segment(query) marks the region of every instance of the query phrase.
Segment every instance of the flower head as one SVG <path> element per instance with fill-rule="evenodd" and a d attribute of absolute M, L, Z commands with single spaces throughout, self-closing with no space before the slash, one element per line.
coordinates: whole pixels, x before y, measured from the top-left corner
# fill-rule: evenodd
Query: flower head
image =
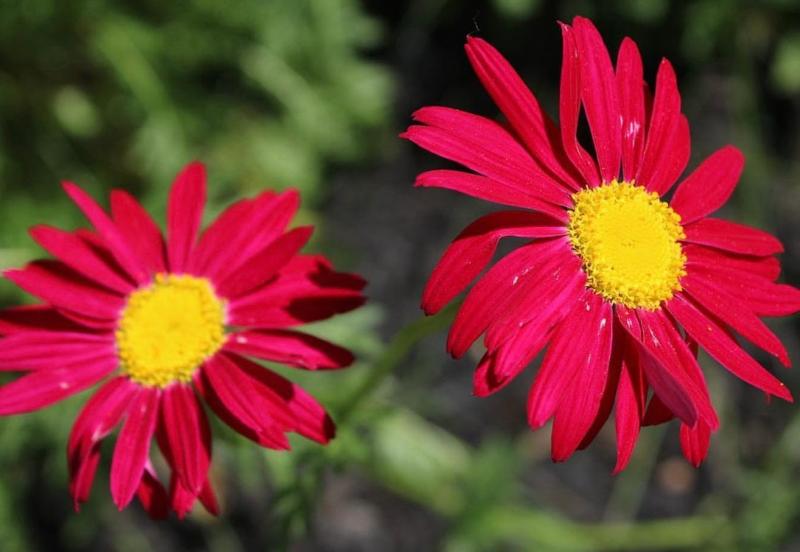
<path fill-rule="evenodd" d="M 706 455 L 710 435 L 719 425 L 697 357 L 698 346 L 735 375 L 768 394 L 791 401 L 789 390 L 739 346 L 735 333 L 789 365 L 787 351 L 760 317 L 788 315 L 800 310 L 800 290 L 776 281 L 781 270 L 775 255 L 782 251 L 781 243 L 765 232 L 710 216 L 728 200 L 743 169 L 744 157 L 735 147 L 726 146 L 709 156 L 667 196 L 687 165 L 690 151 L 689 129 L 671 64 L 664 59 L 658 69 L 654 98 L 649 95 L 637 46 L 629 37 L 621 43 L 615 67 L 595 26 L 587 19 L 577 16 L 571 25 L 562 24 L 563 52 L 558 125 L 551 120 L 508 62 L 487 41 L 469 36 L 465 50 L 476 74 L 509 123 L 507 127 L 480 116 L 444 107 L 426 107 L 413 114 L 416 121 L 402 136 L 425 149 L 474 171 L 434 170 L 418 175 L 416 186 L 445 188 L 515 208 L 486 215 L 468 226 L 447 249 L 427 284 L 421 305 L 428 314 L 435 313 L 467 287 L 490 263 L 500 238 L 517 237 L 530 240 L 488 269 L 470 290 L 452 326 L 447 349 L 458 358 L 483 334 L 486 351 L 474 375 L 474 393 L 480 397 L 496 392 L 514 378 L 542 351 L 547 349 L 528 398 L 528 420 L 537 429 L 553 418 L 552 457 L 559 462 L 590 443 L 614 408 L 617 436 L 617 472 L 626 466 L 642 426 L 677 418 L 681 421 L 681 443 L 686 457 L 697 466 Z M 595 155 L 591 155 L 576 135 L 581 108 L 589 124 Z"/>
<path fill-rule="evenodd" d="M 200 398 L 227 424 L 264 447 L 288 450 L 287 432 L 295 432 L 323 444 L 334 436 L 334 424 L 322 407 L 299 386 L 249 359 L 262 359 L 310 370 L 343 368 L 354 360 L 349 351 L 290 327 L 351 310 L 362 304 L 364 282 L 359 276 L 335 272 L 324 256 L 299 254 L 311 234 L 311 227 L 286 229 L 299 204 L 299 195 L 292 190 L 277 194 L 270 191 L 232 205 L 199 235 L 206 191 L 204 166 L 193 162 L 182 171 L 172 187 L 168 206 L 167 239 L 144 209 L 126 191 L 112 191 L 110 216 L 76 185 L 67 182 L 63 187 L 94 228 L 69 232 L 48 226 L 35 226 L 30 234 L 55 260 L 34 261 L 23 269 L 6 271 L 5 276 L 44 303 L 0 312 L 0 370 L 27 373 L 0 388 L 0 415 L 32 412 L 102 382 L 81 412 L 69 437 L 68 454 L 72 493 L 76 508 L 88 498 L 100 457 L 101 441 L 121 424 L 111 464 L 111 491 L 115 504 L 122 510 L 136 494 L 152 517 L 164 517 L 172 509 L 182 518 L 198 499 L 213 514 L 218 506 L 208 478 L 211 455 L 211 432 Z M 151 441 L 154 436 L 171 473 L 168 489 L 162 485 L 151 460 Z"/>

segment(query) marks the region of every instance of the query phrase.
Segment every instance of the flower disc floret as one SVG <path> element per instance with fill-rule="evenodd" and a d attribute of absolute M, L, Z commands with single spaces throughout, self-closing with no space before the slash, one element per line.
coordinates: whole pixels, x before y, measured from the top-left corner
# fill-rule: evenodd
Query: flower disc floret
<path fill-rule="evenodd" d="M 225 337 L 224 328 L 224 303 L 216 296 L 208 279 L 185 275 L 158 274 L 150 285 L 132 292 L 129 296 L 119 322 L 116 339 L 122 370 L 134 381 L 147 386 L 164 387 L 174 382 L 188 382 L 197 368 L 223 345 Z"/>
<path fill-rule="evenodd" d="M 589 287 L 610 302 L 628 307 L 654 310 L 681 289 L 680 278 L 686 274 L 685 267 L 686 259 L 679 241 L 685 237 L 678 214 L 655 193 L 627 182 L 615 181 L 593 188 L 585 189 L 573 194 L 574 207 L 570 214 L 568 233 L 573 249 L 581 258 Z"/>

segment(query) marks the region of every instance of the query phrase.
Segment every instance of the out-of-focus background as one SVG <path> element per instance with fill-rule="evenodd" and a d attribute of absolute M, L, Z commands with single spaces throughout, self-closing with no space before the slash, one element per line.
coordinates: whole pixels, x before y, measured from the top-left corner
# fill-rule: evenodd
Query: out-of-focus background
<path fill-rule="evenodd" d="M 784 280 L 798 285 L 800 276 L 800 4 L 797 0 L 610 0 L 605 2 L 533 0 L 454 1 L 258 0 L 173 2 L 77 0 L 0 0 L 0 266 L 13 267 L 42 254 L 27 236 L 26 227 L 41 222 L 71 227 L 84 223 L 58 187 L 59 180 L 74 180 L 101 198 L 114 186 L 134 191 L 161 220 L 170 179 L 192 158 L 207 162 L 211 182 L 209 219 L 230 201 L 266 188 L 298 187 L 304 195 L 303 221 L 318 225 L 313 248 L 327 252 L 341 269 L 361 272 L 369 281 L 369 306 L 316 328 L 359 353 L 360 363 L 344 372 L 311 374 L 284 371 L 315 394 L 339 422 L 339 437 L 327 448 L 294 439 L 292 453 L 263 450 L 216 423 L 212 475 L 224 509 L 217 519 L 197 510 L 184 521 L 150 522 L 137 505 L 117 513 L 107 492 L 109 447 L 90 502 L 76 515 L 67 492 L 65 447 L 70 425 L 86 393 L 39 413 L 0 419 L 0 550 L 321 550 L 325 551 L 472 550 L 800 550 L 800 409 L 777 401 L 772 404 L 702 356 L 722 425 L 705 464 L 696 471 L 680 457 L 676 424 L 646 429 L 628 470 L 614 477 L 614 428 L 606 428 L 589 449 L 556 466 L 549 459 L 549 428 L 532 434 L 525 424 L 525 396 L 534 368 L 491 399 L 471 397 L 471 373 L 478 356 L 455 363 L 444 353 L 444 318 L 419 323 L 418 299 L 428 275 L 442 251 L 462 227 L 494 206 L 444 191 L 412 189 L 415 174 L 448 164 L 396 138 L 415 108 L 436 103 L 496 117 L 498 113 L 470 71 L 462 49 L 466 33 L 479 32 L 507 56 L 553 115 L 556 111 L 561 46 L 557 20 L 580 14 L 593 18 L 613 52 L 626 34 L 638 41 L 650 81 L 662 55 L 674 62 L 692 130 L 692 165 L 725 143 L 737 144 L 748 157 L 745 175 L 723 215 L 767 229 L 784 240 Z M 800 320 L 796 317 L 771 324 L 800 363 Z M 800 377 L 755 352 L 759 358 L 800 394 Z M 0 300 L 6 306 L 24 300 L 8 283 L 1 283 Z"/>

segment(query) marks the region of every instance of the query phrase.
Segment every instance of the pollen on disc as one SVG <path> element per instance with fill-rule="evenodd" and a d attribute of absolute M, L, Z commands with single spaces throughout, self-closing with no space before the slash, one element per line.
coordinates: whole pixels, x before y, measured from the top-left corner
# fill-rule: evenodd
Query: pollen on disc
<path fill-rule="evenodd" d="M 573 195 L 575 207 L 570 213 L 568 233 L 573 249 L 581 258 L 589 287 L 609 301 L 630 307 L 654 310 L 681 289 L 680 279 L 685 273 L 686 258 L 678 241 L 685 237 L 678 214 L 656 194 L 630 183 L 614 181 L 596 188 L 582 190 Z"/>
<path fill-rule="evenodd" d="M 122 372 L 141 385 L 164 387 L 176 381 L 189 382 L 195 370 L 221 347 L 224 341 L 224 303 L 215 294 L 209 281 L 205 279 L 186 275 L 158 274 L 151 285 L 132 292 L 129 296 L 118 325 L 116 337 Z"/>

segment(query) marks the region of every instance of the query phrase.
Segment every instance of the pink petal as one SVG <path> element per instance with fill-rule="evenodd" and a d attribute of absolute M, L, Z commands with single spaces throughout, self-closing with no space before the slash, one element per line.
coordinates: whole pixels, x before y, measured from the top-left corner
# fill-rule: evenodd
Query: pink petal
<path fill-rule="evenodd" d="M 525 280 L 538 277 L 537 267 L 557 252 L 568 247 L 566 240 L 556 239 L 529 244 L 515 250 L 495 264 L 475 285 L 468 294 L 451 327 L 447 343 L 447 350 L 456 358 L 462 356 L 472 344 L 487 328 L 495 320 L 511 306 L 516 295 L 515 291 Z"/>
<path fill-rule="evenodd" d="M 758 229 L 721 219 L 705 218 L 685 226 L 684 231 L 686 235 L 685 242 L 694 243 L 723 250 L 746 255 L 765 256 L 783 252 L 783 247 L 780 241 L 771 235 Z"/>
<path fill-rule="evenodd" d="M 231 300 L 242 296 L 265 283 L 278 273 L 283 266 L 304 247 L 313 232 L 313 227 L 305 226 L 296 228 L 279 237 L 267 245 L 257 254 L 250 258 L 240 270 L 221 280 L 215 282 L 218 294 Z"/>
<path fill-rule="evenodd" d="M 660 425 L 669 421 L 670 421 L 676 417 L 657 395 L 653 395 L 648 405 L 641 423 L 644 426 L 651 426 Z"/>
<path fill-rule="evenodd" d="M 589 296 L 594 294 L 586 290 L 575 308 L 556 326 L 544 358 L 529 393 L 527 407 L 529 425 L 534 429 L 541 427 L 552 417 L 565 394 L 575 378 L 576 373 L 587 363 L 589 353 L 596 345 L 594 337 L 589 334 L 589 329 L 596 331 L 603 316 L 597 317 L 599 309 L 591 310 L 595 300 Z"/>
<path fill-rule="evenodd" d="M 87 501 L 89 498 L 98 466 L 101 458 L 100 447 L 96 446 L 89 450 L 86 456 L 82 462 L 78 464 L 74 471 L 71 468 L 69 490 L 70 494 L 73 498 L 73 505 L 75 512 L 79 512 L 81 504 Z"/>
<path fill-rule="evenodd" d="M 198 498 L 208 513 L 214 516 L 218 516 L 220 512 L 219 503 L 209 479 L 207 479 L 205 484 L 201 490 Z"/>
<path fill-rule="evenodd" d="M 484 341 L 487 348 L 492 349 L 499 346 L 517 329 L 534 322 L 547 324 L 559 320 L 573 309 L 573 303 L 579 299 L 585 286 L 586 277 L 581 268 L 581 261 L 570 248 L 562 247 L 550 254 L 541 256 L 530 268 L 531 272 L 535 271 L 534 277 L 520 279 L 508 292 L 511 304 L 490 322 Z M 533 327 L 526 331 L 537 331 Z"/>
<path fill-rule="evenodd" d="M 582 296 L 585 278 L 581 272 L 576 272 L 573 278 L 565 282 L 545 277 L 536 291 L 531 293 L 531 297 L 536 297 L 540 304 L 531 309 L 531 314 L 513 325 L 509 324 L 498 331 L 491 327 L 485 341 L 488 347 L 492 348 L 491 353 L 486 355 L 474 374 L 473 393 L 478 396 L 486 396 L 501 389 L 522 371 L 551 339 L 552 329 L 571 311 Z M 496 338 L 492 333 L 497 332 Z M 505 339 L 500 343 L 501 337 Z"/>
<path fill-rule="evenodd" d="M 292 300 L 289 305 L 276 307 L 272 305 L 264 307 L 256 303 L 241 304 L 229 311 L 229 323 L 236 326 L 244 326 L 260 328 L 282 328 L 314 322 L 327 319 L 335 315 L 351 311 L 361 306 L 366 302 L 366 298 L 360 295 L 348 295 L 338 297 L 319 297 L 299 298 Z"/>
<path fill-rule="evenodd" d="M 14 334 L 0 340 L 0 371 L 13 370 L 44 370 L 61 368 L 65 365 L 77 364 L 94 359 L 114 357 L 116 353 L 115 343 L 112 335 L 71 332 L 31 331 Z"/>
<path fill-rule="evenodd" d="M 161 427 L 172 452 L 173 469 L 177 474 L 185 488 L 195 495 L 199 493 L 207 477 L 211 456 L 211 434 L 207 419 L 190 386 L 182 383 L 176 383 L 164 389 L 161 405 Z"/>
<path fill-rule="evenodd" d="M 121 376 L 113 379 L 106 383 L 91 396 L 82 409 L 71 430 L 67 451 L 71 472 L 81 462 L 86 454 L 115 428 L 128 408 L 131 401 L 139 391 L 140 387 L 127 378 Z"/>
<path fill-rule="evenodd" d="M 728 334 L 715 316 L 700 307 L 694 305 L 681 294 L 677 294 L 672 300 L 667 303 L 666 307 L 684 328 L 689 335 L 698 342 L 709 355 L 739 378 L 769 394 L 774 395 L 790 402 L 793 398 L 785 385 L 768 372 L 743 350 L 736 343 Z"/>
<path fill-rule="evenodd" d="M 117 274 L 89 245 L 74 234 L 56 228 L 43 225 L 39 225 L 30 229 L 30 234 L 38 244 L 55 257 L 75 271 L 101 285 L 125 295 L 133 289 L 134 285 Z"/>
<path fill-rule="evenodd" d="M 704 161 L 678 186 L 670 203 L 672 208 L 680 215 L 682 224 L 686 225 L 709 215 L 724 205 L 731 195 L 738 181 L 744 166 L 744 157 L 740 151 L 732 146 L 725 146 L 714 153 Z"/>
<path fill-rule="evenodd" d="M 147 212 L 132 195 L 122 190 L 112 190 L 110 198 L 112 217 L 115 224 L 133 252 L 140 258 L 150 273 L 166 272 L 165 245 L 159 228 Z"/>
<path fill-rule="evenodd" d="M 544 201 L 531 190 L 525 190 L 509 186 L 485 176 L 453 170 L 434 170 L 420 173 L 415 180 L 415 186 L 422 187 L 434 187 L 452 190 L 480 199 L 505 205 L 524 208 L 543 213 L 561 221 L 567 221 L 567 213 L 563 208 Z"/>
<path fill-rule="evenodd" d="M 645 86 L 641 56 L 635 42 L 627 37 L 622 42 L 618 55 L 616 71 L 616 77 L 621 115 L 622 135 L 622 162 L 624 181 L 633 181 L 638 172 L 641 164 L 645 141 L 646 119 L 644 90 Z"/>
<path fill-rule="evenodd" d="M 95 384 L 118 367 L 116 357 L 107 357 L 76 365 L 66 366 L 49 370 L 35 371 L 14 380 L 0 387 L 0 415 L 18 414 L 37 410 L 77 393 Z"/>
<path fill-rule="evenodd" d="M 259 330 L 257 331 L 247 331 L 231 334 L 225 346 L 225 350 L 310 370 L 343 368 L 353 363 L 354 357 L 348 350 L 314 336 L 295 331 L 283 330 Z"/>
<path fill-rule="evenodd" d="M 236 355 L 230 357 L 240 370 L 247 375 L 254 390 L 260 394 L 263 399 L 271 404 L 271 408 L 275 413 L 283 409 L 290 420 L 289 429 L 309 439 L 325 444 L 335 436 L 335 425 L 323 407 L 309 394 L 300 387 L 279 375 L 242 357 Z"/>
<path fill-rule="evenodd" d="M 562 34 L 563 50 L 559 102 L 559 113 L 562 144 L 566 155 L 582 176 L 585 185 L 598 186 L 601 181 L 594 161 L 577 139 L 577 133 L 579 118 L 582 85 L 579 64 L 579 54 L 575 34 L 572 28 L 567 25 L 560 23 Z"/>
<path fill-rule="evenodd" d="M 195 252 L 190 261 L 194 271 L 218 281 L 237 271 L 267 245 L 284 233 L 288 224 L 298 209 L 300 202 L 299 192 L 289 189 L 277 195 L 272 192 L 265 192 L 253 199 L 235 203 L 213 222 L 203 234 Z"/>
<path fill-rule="evenodd" d="M 276 411 L 269 406 L 253 386 L 250 379 L 243 372 L 227 355 L 217 354 L 205 364 L 194 379 L 195 384 L 205 400 L 222 420 L 239 433 L 265 447 L 276 449 L 290 449 L 289 443 L 283 432 L 288 429 L 289 420 L 285 419 L 283 411 Z"/>
<path fill-rule="evenodd" d="M 744 272 L 748 275 L 758 276 L 773 281 L 780 275 L 781 269 L 779 261 L 774 256 L 756 257 L 736 254 L 708 248 L 695 244 L 683 244 L 682 249 L 687 258 L 687 266 L 690 272 L 693 265 L 699 265 L 707 270 L 720 271 L 734 271 L 738 273 Z"/>
<path fill-rule="evenodd" d="M 201 163 L 193 162 L 186 166 L 177 176 L 170 191 L 167 214 L 167 255 L 170 271 L 180 273 L 185 271 L 199 230 L 202 222 L 203 211 L 206 199 L 206 173 L 205 168 Z"/>
<path fill-rule="evenodd" d="M 124 270 L 139 284 L 149 282 L 150 275 L 142 262 L 133 252 L 117 226 L 89 195 L 73 183 L 65 182 L 63 188 L 98 232 L 113 256 Z"/>
<path fill-rule="evenodd" d="M 683 453 L 686 459 L 696 468 L 698 468 L 707 455 L 710 442 L 710 436 L 711 430 L 705 423 L 699 422 L 694 428 L 690 427 L 685 424 L 681 424 L 680 431 L 680 441 Z"/>
<path fill-rule="evenodd" d="M 86 332 L 86 328 L 81 325 L 77 324 L 49 305 L 41 304 L 37 305 L 26 305 L 0 310 L 0 335 L 10 335 L 42 330 L 77 332 Z"/>
<path fill-rule="evenodd" d="M 139 488 L 148 457 L 151 439 L 156 427 L 160 398 L 160 388 L 143 387 L 137 395 L 130 403 L 126 420 L 118 436 L 113 456 L 110 475 L 111 493 L 115 504 L 120 511 L 128 505 Z"/>
<path fill-rule="evenodd" d="M 589 293 L 585 302 L 586 314 L 582 316 L 581 327 L 584 339 L 576 338 L 574 348 L 580 351 L 580 356 L 570 355 L 562 357 L 555 362 L 561 362 L 565 372 L 575 374 L 559 399 L 555 414 L 552 433 L 552 460 L 558 462 L 563 461 L 570 457 L 586 436 L 599 412 L 608 377 L 613 335 L 613 313 L 610 303 L 605 302 L 599 295 Z M 566 368 L 566 364 L 575 364 L 574 368 Z"/>
<path fill-rule="evenodd" d="M 361 277 L 351 274 L 334 272 L 326 258 L 297 255 L 281 271 L 277 278 L 268 285 L 253 292 L 230 302 L 228 306 L 229 323 L 236 326 L 270 327 L 275 328 L 295 325 L 327 318 L 336 314 L 349 311 L 363 304 L 366 299 L 360 294 L 366 283 Z"/>
<path fill-rule="evenodd" d="M 27 265 L 24 269 L 8 270 L 3 275 L 22 289 L 52 304 L 57 307 L 73 311 L 91 318 L 110 320 L 115 320 L 124 306 L 124 299 L 120 296 L 93 285 L 71 271 L 64 265 L 56 261 L 36 261 Z"/>
<path fill-rule="evenodd" d="M 615 424 L 617 443 L 617 460 L 613 472 L 615 474 L 620 473 L 627 466 L 636 444 L 641 427 L 647 391 L 647 384 L 642 366 L 639 361 L 639 348 L 631 344 L 626 344 L 617 389 L 615 404 Z"/>
<path fill-rule="evenodd" d="M 693 265 L 692 271 L 722 289 L 727 293 L 743 301 L 757 316 L 785 316 L 800 311 L 800 290 L 789 285 L 774 283 L 758 275 L 742 271 L 728 271 L 702 265 Z"/>
<path fill-rule="evenodd" d="M 146 464 L 137 493 L 137 495 L 144 509 L 152 520 L 162 520 L 167 518 L 169 513 L 169 498 L 166 491 L 163 486 L 158 480 L 154 469 L 148 460 Z"/>
<path fill-rule="evenodd" d="M 672 344 L 672 341 L 667 334 L 667 324 L 660 313 L 653 314 L 646 311 L 635 311 L 617 304 L 616 311 L 621 324 L 641 347 L 643 355 L 642 366 L 648 380 L 655 392 L 671 411 L 689 425 L 694 425 L 698 419 L 713 410 L 712 406 L 704 404 L 705 396 L 688 374 Z"/>
<path fill-rule="evenodd" d="M 138 389 L 126 378 L 120 377 L 110 381 L 99 389 L 86 403 L 71 430 L 67 452 L 67 457 L 70 474 L 70 493 L 73 497 L 75 510 L 78 511 L 81 503 L 88 500 L 95 474 L 100 458 L 100 443 L 114 428 L 118 424 L 132 397 Z"/>
<path fill-rule="evenodd" d="M 558 131 L 547 115 L 542 109 L 534 96 L 513 68 L 493 46 L 479 38 L 468 36 L 465 49 L 470 62 L 476 74 L 489 94 L 509 121 L 532 155 L 546 170 L 560 181 L 577 190 L 580 186 L 565 164 L 558 140 Z"/>
<path fill-rule="evenodd" d="M 605 425 L 615 404 L 616 393 L 622 367 L 622 359 L 626 333 L 618 327 L 613 330 L 612 347 L 609 363 L 608 374 L 605 385 L 601 392 L 600 405 L 591 425 L 578 446 L 578 450 L 584 450 L 591 444 Z M 615 318 L 612 312 L 612 321 Z"/>
<path fill-rule="evenodd" d="M 680 127 L 686 123 L 680 114 L 681 100 L 674 71 L 668 60 L 662 59 L 657 75 L 655 95 L 642 163 L 635 180 L 650 191 L 655 191 L 661 194 L 665 193 L 678 177 L 688 161 L 688 124 L 684 132 Z"/>
<path fill-rule="evenodd" d="M 601 36 L 592 22 L 584 17 L 574 17 L 573 28 L 577 45 L 581 84 L 581 98 L 587 117 L 595 147 L 601 179 L 606 183 L 618 178 L 621 153 L 621 115 L 617 89 L 613 67 L 607 50 Z"/>
<path fill-rule="evenodd" d="M 751 310 L 738 299 L 711 285 L 703 278 L 688 274 L 680 281 L 688 294 L 707 310 L 716 314 L 721 320 L 755 345 L 779 359 L 781 363 L 788 367 L 791 363 L 785 348 L 779 339 Z"/>
<path fill-rule="evenodd" d="M 500 239 L 508 236 L 534 238 L 564 235 L 566 230 L 559 222 L 545 215 L 515 211 L 501 211 L 479 218 L 460 233 L 446 251 L 434 269 L 423 293 L 422 304 L 424 311 L 429 315 L 437 312 L 465 289 L 468 284 L 483 270 L 492 258 Z"/>
<path fill-rule="evenodd" d="M 495 122 L 480 116 L 454 109 L 441 107 L 425 107 L 413 114 L 415 120 L 426 125 L 412 125 L 400 136 L 435 154 L 460 164 L 501 184 L 527 195 L 532 193 L 541 199 L 555 205 L 572 206 L 568 190 L 539 169 L 526 150 L 505 129 Z"/>

